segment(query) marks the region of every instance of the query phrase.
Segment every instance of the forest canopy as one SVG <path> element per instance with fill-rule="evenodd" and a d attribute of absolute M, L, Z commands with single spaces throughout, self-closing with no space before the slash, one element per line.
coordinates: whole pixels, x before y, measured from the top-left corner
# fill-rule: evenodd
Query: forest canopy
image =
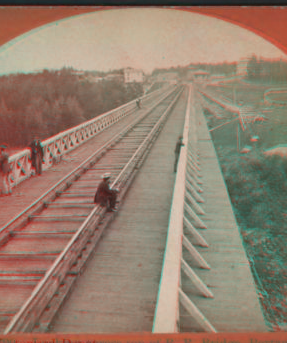
<path fill-rule="evenodd" d="M 0 132 L 1 142 L 4 142 L 11 147 L 23 147 L 27 146 L 36 134 L 42 140 L 97 116 L 130 101 L 143 94 L 143 88 L 141 84 L 135 83 L 125 85 L 123 80 L 119 79 L 111 79 L 107 80 L 103 78 L 97 82 L 92 82 L 87 79 L 79 78 L 72 69 L 63 68 L 61 71 L 51 71 L 45 70 L 42 72 L 30 74 L 12 74 L 0 77 Z"/>

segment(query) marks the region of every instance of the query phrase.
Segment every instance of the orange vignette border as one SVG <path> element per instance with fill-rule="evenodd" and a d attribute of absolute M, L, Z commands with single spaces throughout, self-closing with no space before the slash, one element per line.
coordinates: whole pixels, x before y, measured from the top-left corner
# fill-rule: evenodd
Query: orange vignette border
<path fill-rule="evenodd" d="M 0 335 L 0 343 L 287 343 L 287 332 L 265 333 L 250 333 L 220 333 L 216 334 L 194 333 L 164 334 L 139 333 L 117 334 L 18 334 Z M 287 31 L 286 27 L 287 19 L 287 7 L 255 6 L 209 6 L 195 7 L 177 6 L 170 9 L 198 13 L 214 17 L 224 20 L 242 27 L 251 31 L 272 43 L 287 54 Z M 20 7 L 4 6 L 0 8 L 0 46 L 22 34 L 40 26 L 69 17 L 86 13 L 117 8 L 127 8 L 127 6 L 93 6 L 57 6 L 53 7 L 37 6 L 24 6 Z"/>

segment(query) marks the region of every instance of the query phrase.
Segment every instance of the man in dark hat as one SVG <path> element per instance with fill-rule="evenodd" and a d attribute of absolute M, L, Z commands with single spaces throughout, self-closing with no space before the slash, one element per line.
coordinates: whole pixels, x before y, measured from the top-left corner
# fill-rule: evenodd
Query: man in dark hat
<path fill-rule="evenodd" d="M 8 195 L 12 193 L 9 176 L 11 169 L 11 168 L 9 164 L 9 156 L 5 151 L 7 147 L 7 146 L 3 144 L 1 145 L 0 146 L 0 169 L 1 189 L 1 194 L 4 195 Z"/>
<path fill-rule="evenodd" d="M 30 145 L 31 153 L 31 163 L 33 168 L 34 168 L 37 175 L 41 175 L 42 173 L 42 164 L 44 153 L 41 141 L 37 138 L 36 137 Z"/>
<path fill-rule="evenodd" d="M 177 166 L 180 153 L 182 145 L 183 146 L 184 146 L 183 141 L 182 143 L 183 137 L 181 136 L 179 136 L 176 144 L 175 151 L 175 157 L 174 168 L 174 172 L 178 171 L 177 170 Z"/>
<path fill-rule="evenodd" d="M 108 211 L 116 211 L 116 208 L 115 208 L 118 190 L 114 189 L 110 189 L 110 179 L 111 175 L 110 173 L 106 173 L 102 176 L 102 180 L 99 185 L 94 198 L 94 203 L 98 203 L 102 206 L 107 206 Z"/>

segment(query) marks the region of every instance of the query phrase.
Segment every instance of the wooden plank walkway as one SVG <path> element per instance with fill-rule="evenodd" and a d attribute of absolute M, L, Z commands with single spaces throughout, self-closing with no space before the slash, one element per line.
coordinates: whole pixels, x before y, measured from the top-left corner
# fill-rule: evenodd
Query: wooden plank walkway
<path fill-rule="evenodd" d="M 153 322 L 165 246 L 169 215 L 175 175 L 173 169 L 175 145 L 178 135 L 182 133 L 186 104 L 181 100 L 176 106 L 173 113 L 166 123 L 156 142 L 133 183 L 120 210 L 111 226 L 107 229 L 88 263 L 84 272 L 76 282 L 75 288 L 67 301 L 57 315 L 51 328 L 51 332 L 79 332 L 102 333 L 151 331 Z M 186 90 L 184 94 L 185 100 L 187 96 Z"/>
<path fill-rule="evenodd" d="M 199 105 L 195 105 L 196 111 L 198 146 L 201 166 L 203 197 L 205 202 L 202 206 L 206 214 L 201 217 L 207 226 L 208 230 L 199 230 L 209 244 L 208 248 L 196 247 L 211 267 L 211 270 L 198 269 L 193 264 L 187 251 L 183 250 L 183 256 L 190 265 L 195 268 L 197 275 L 201 278 L 214 294 L 214 300 L 198 296 L 190 282 L 183 273 L 183 289 L 193 302 L 202 312 L 218 332 L 267 331 L 260 306 L 253 279 L 234 215 L 212 141 L 208 131 L 205 119 Z M 198 331 L 194 321 L 183 309 L 180 321 L 182 331 Z"/>

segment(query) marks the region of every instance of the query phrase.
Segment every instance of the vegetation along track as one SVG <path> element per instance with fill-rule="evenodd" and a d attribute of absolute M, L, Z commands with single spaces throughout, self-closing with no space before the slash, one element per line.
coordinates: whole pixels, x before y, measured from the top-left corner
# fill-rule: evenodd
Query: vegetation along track
<path fill-rule="evenodd" d="M 182 88 L 178 87 L 174 91 L 164 95 L 152 109 L 147 110 L 95 152 L 84 162 L 55 185 L 0 231 L 0 332 L 8 333 L 19 332 L 46 331 L 49 325 L 91 252 L 100 238 L 102 231 L 113 218 L 114 212 L 106 212 L 106 208 L 93 204 L 93 199 L 97 186 L 101 180 L 101 175 L 107 171 L 111 172 L 113 182 L 112 187 L 120 188 L 119 199 L 119 206 L 133 178 L 165 122 L 174 105 L 182 93 Z"/>

